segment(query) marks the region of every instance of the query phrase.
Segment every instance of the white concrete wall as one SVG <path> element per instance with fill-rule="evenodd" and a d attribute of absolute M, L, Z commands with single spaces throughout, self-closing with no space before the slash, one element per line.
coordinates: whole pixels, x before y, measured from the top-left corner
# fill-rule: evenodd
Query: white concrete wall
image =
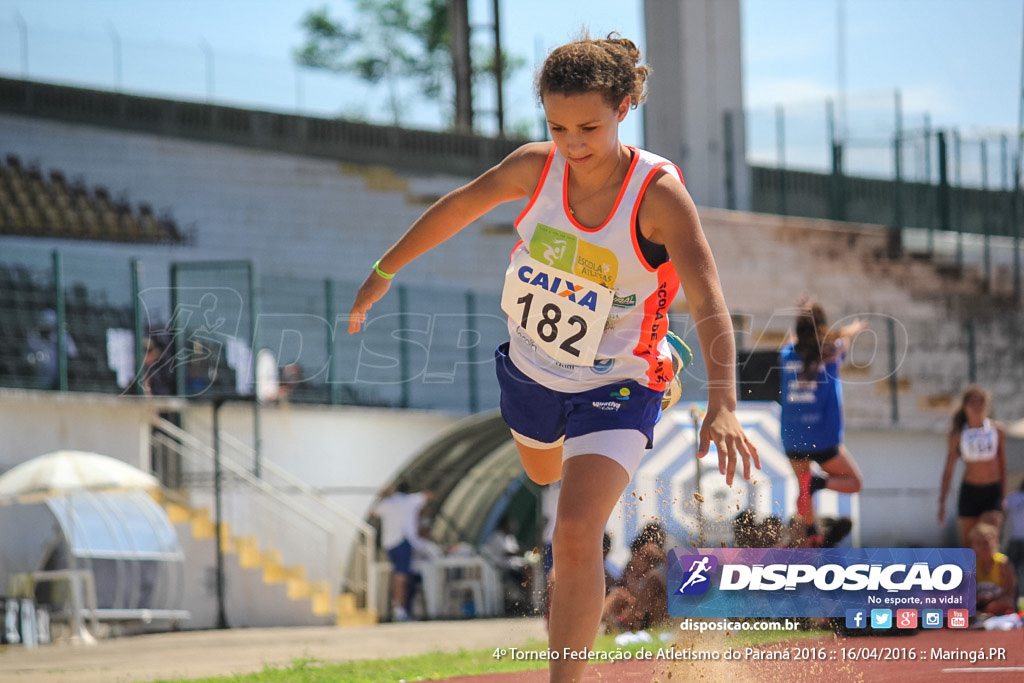
<path fill-rule="evenodd" d="M 6 389 L 0 388 L 0 457 L 0 467 L 3 471 L 37 456 L 63 449 L 95 452 L 113 457 L 148 471 L 150 467 L 147 436 L 146 419 L 152 408 L 141 399 L 102 396 L 90 394 L 64 394 Z"/>
<path fill-rule="evenodd" d="M 350 407 L 351 406 L 264 406 L 261 411 L 262 456 L 312 486 L 357 516 L 364 517 L 378 489 L 399 472 L 402 466 L 462 417 L 445 413 Z M 148 418 L 155 409 L 151 402 L 141 398 L 0 389 L 0 472 L 34 457 L 60 449 L 93 451 L 119 459 L 145 470 L 150 470 Z M 254 434 L 251 407 L 228 404 L 221 411 L 221 429 L 252 447 Z M 185 427 L 206 443 L 212 442 L 212 412 L 209 406 L 193 406 L 185 410 Z"/>
<path fill-rule="evenodd" d="M 461 416 L 435 412 L 367 408 L 296 405 L 264 406 L 260 413 L 261 452 L 265 462 L 271 462 L 325 494 L 328 499 L 364 519 L 381 487 L 398 474 L 406 463 L 458 421 Z M 229 405 L 221 410 L 221 429 L 252 447 L 254 438 L 252 407 L 243 404 Z M 212 414 L 208 408 L 197 408 L 186 413 L 185 424 L 189 431 L 209 443 L 212 432 Z"/>
<path fill-rule="evenodd" d="M 846 444 L 863 475 L 864 487 L 860 495 L 860 544 L 865 547 L 941 547 L 954 542 L 955 525 L 955 492 L 959 484 L 960 470 L 952 488 L 953 494 L 947 506 L 951 516 L 942 526 L 937 521 L 938 496 L 945 459 L 945 435 L 941 433 L 911 432 L 892 430 L 846 430 Z"/>

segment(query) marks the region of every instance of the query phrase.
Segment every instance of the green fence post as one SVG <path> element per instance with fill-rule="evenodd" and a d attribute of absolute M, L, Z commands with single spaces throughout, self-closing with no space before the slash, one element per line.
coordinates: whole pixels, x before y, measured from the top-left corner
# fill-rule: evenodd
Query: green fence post
<path fill-rule="evenodd" d="M 327 396 L 329 405 L 336 405 L 338 401 L 337 389 L 334 381 L 336 377 L 335 360 L 335 341 L 336 313 L 334 295 L 334 284 L 330 278 L 325 278 L 324 282 L 325 304 L 325 318 L 330 322 L 327 343 L 328 375 L 327 379 L 328 387 Z"/>
<path fill-rule="evenodd" d="M 964 259 L 964 213 L 963 206 L 965 201 L 962 180 L 961 138 L 958 130 L 953 130 L 954 183 L 957 189 L 956 195 L 957 199 L 954 203 L 956 211 L 956 230 L 957 234 L 956 245 L 956 266 L 958 272 L 962 272 Z"/>
<path fill-rule="evenodd" d="M 142 312 L 142 307 L 140 301 L 141 263 L 138 259 L 131 259 L 130 264 L 132 299 L 133 303 L 132 307 L 134 342 L 134 387 L 136 395 L 145 395 L 144 373 L 145 367 L 144 334 Z"/>
<path fill-rule="evenodd" d="M 832 147 L 831 204 L 830 217 L 831 220 L 841 221 L 845 220 L 845 198 L 843 170 L 843 148 L 842 144 L 838 142 L 833 142 Z"/>
<path fill-rule="evenodd" d="M 409 355 L 405 333 L 407 328 L 408 292 L 407 285 L 398 285 L 399 324 L 400 328 L 398 336 L 399 342 L 399 347 L 401 386 L 400 408 L 409 408 L 411 390 L 410 381 L 408 377 L 409 361 Z"/>
<path fill-rule="evenodd" d="M 258 299 L 257 278 L 253 261 L 247 261 L 246 266 L 249 301 L 251 355 L 249 370 L 251 379 L 255 380 L 256 370 L 256 356 L 258 352 L 258 342 L 257 338 L 258 328 L 257 322 L 260 308 Z M 253 474 L 259 480 L 262 476 L 262 441 L 261 418 L 261 404 L 255 392 L 255 381 L 253 381 L 252 391 L 253 421 L 253 449 L 254 453 Z"/>
<path fill-rule="evenodd" d="M 899 420 L 898 393 L 899 391 L 899 385 L 897 371 L 897 350 L 896 345 L 895 322 L 890 316 L 887 320 L 887 329 L 889 341 L 888 347 L 889 353 L 889 377 L 892 425 L 898 424 Z"/>
<path fill-rule="evenodd" d="M 1021 231 L 1019 222 L 1022 216 L 1020 204 L 1022 196 L 1021 187 L 1020 166 L 1021 162 L 1019 158 L 1016 163 L 1014 190 L 1011 197 L 1010 219 L 1012 228 L 1013 244 L 1013 289 L 1015 305 L 1019 307 L 1024 306 L 1022 299 L 1021 247 Z"/>
<path fill-rule="evenodd" d="M 778 189 L 777 206 L 780 215 L 788 215 L 787 204 L 786 182 L 785 135 L 785 125 L 784 110 L 781 104 L 776 106 L 776 136 L 778 179 Z"/>
<path fill-rule="evenodd" d="M 982 209 L 983 251 L 984 277 L 984 286 L 986 292 L 990 292 L 992 283 L 991 276 L 991 262 L 990 243 L 991 223 L 989 211 Z M 980 141 L 981 163 L 981 178 L 982 190 L 988 192 L 988 147 L 987 140 L 983 139 Z"/>
<path fill-rule="evenodd" d="M 179 292 L 180 271 L 178 263 L 172 263 L 170 267 L 171 293 L 171 318 L 168 324 L 173 333 L 175 387 L 177 396 L 185 396 L 186 390 L 186 375 L 184 325 L 179 310 L 180 301 Z"/>
<path fill-rule="evenodd" d="M 735 171 L 735 151 L 733 131 L 733 111 L 725 111 L 723 115 L 724 155 L 725 175 L 724 180 L 725 188 L 725 209 L 736 210 Z"/>
<path fill-rule="evenodd" d="M 937 131 L 938 160 L 938 199 L 939 223 L 940 229 L 948 232 L 951 228 L 950 191 L 947 162 L 947 150 L 946 135 L 944 131 Z"/>
<path fill-rule="evenodd" d="M 903 211 L 903 168 L 902 163 L 903 131 L 901 92 L 897 90 L 894 95 L 895 132 L 893 141 L 894 171 L 892 222 L 889 238 L 889 258 L 895 258 L 899 256 L 902 250 L 902 230 L 904 222 Z"/>
<path fill-rule="evenodd" d="M 58 379 L 58 390 L 65 393 L 68 389 L 67 334 L 65 296 L 63 277 L 63 261 L 61 252 L 55 249 L 51 253 L 52 267 L 52 278 L 54 290 L 54 304 L 57 320 L 55 332 L 56 340 Z"/>
<path fill-rule="evenodd" d="M 928 189 L 928 198 L 931 199 L 933 193 L 931 183 L 931 140 L 932 136 L 930 115 L 925 114 L 924 119 L 924 139 L 925 143 L 924 150 L 925 178 L 925 184 Z M 926 201 L 927 221 L 926 232 L 927 238 L 926 251 L 929 257 L 934 256 L 934 245 L 935 217 L 936 201 Z"/>
<path fill-rule="evenodd" d="M 967 339 L 968 345 L 968 380 L 971 385 L 977 382 L 976 346 L 975 327 L 975 320 L 968 320 L 966 324 Z"/>
<path fill-rule="evenodd" d="M 476 349 L 478 344 L 472 343 L 467 346 L 467 360 L 469 372 L 469 411 L 471 415 L 477 413 L 479 409 L 479 394 L 478 379 L 477 356 Z M 466 306 L 468 327 L 470 332 L 476 332 L 475 322 L 476 304 L 474 292 L 471 290 L 467 290 L 466 295 Z"/>

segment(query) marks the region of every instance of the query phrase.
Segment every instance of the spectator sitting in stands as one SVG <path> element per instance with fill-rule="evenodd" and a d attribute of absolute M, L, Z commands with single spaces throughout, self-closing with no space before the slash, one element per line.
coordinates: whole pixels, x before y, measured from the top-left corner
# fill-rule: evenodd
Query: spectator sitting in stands
<path fill-rule="evenodd" d="M 612 545 L 611 536 L 606 530 L 603 536 L 603 542 L 602 546 L 604 562 L 605 586 L 606 595 L 621 579 L 621 573 L 608 558 Z"/>
<path fill-rule="evenodd" d="M 175 381 L 173 365 L 168 356 L 169 341 L 158 335 L 150 335 L 144 342 L 143 385 L 146 396 L 168 396 L 176 394 Z"/>
<path fill-rule="evenodd" d="M 26 359 L 33 369 L 35 378 L 35 387 L 43 389 L 60 389 L 58 353 L 57 314 L 51 309 L 45 309 L 40 314 L 37 326 L 28 333 L 26 343 L 27 350 Z M 61 334 L 64 339 L 66 358 L 76 358 L 78 354 L 76 345 L 70 334 L 62 329 Z"/>
<path fill-rule="evenodd" d="M 1020 487 L 1005 498 L 1005 553 L 1017 571 L 1018 598 L 1021 596 L 1021 590 L 1024 583 L 1024 480 L 1022 480 Z"/>
<path fill-rule="evenodd" d="M 626 631 L 636 631 L 649 628 L 668 619 L 667 606 L 667 562 L 663 547 L 667 538 L 660 524 L 653 522 L 645 526 L 631 544 L 631 556 L 624 569 L 621 580 L 606 595 L 602 620 L 609 630 Z"/>
<path fill-rule="evenodd" d="M 497 526 L 482 549 L 482 554 L 486 557 L 501 571 L 506 613 L 526 614 L 530 607 L 529 597 L 532 593 L 531 569 L 522 552 L 515 532 L 514 521 L 506 515 L 501 517 Z"/>
<path fill-rule="evenodd" d="M 985 615 L 998 616 L 1015 610 L 1016 580 L 1014 567 L 1005 554 L 998 552 L 999 542 L 999 531 L 997 527 L 986 522 L 980 522 L 974 526 L 968 534 L 969 547 L 976 552 L 976 604 L 977 616 Z"/>
<path fill-rule="evenodd" d="M 303 381 L 304 377 L 303 369 L 301 365 L 295 363 L 291 363 L 281 368 L 276 401 L 283 403 L 288 402 L 289 399 L 296 386 Z"/>

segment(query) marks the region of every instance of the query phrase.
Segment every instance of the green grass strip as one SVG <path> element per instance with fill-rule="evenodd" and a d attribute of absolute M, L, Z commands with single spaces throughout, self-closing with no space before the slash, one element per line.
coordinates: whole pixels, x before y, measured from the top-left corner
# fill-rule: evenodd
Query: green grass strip
<path fill-rule="evenodd" d="M 545 653 L 546 642 L 533 641 L 516 650 L 522 655 L 514 658 L 507 647 L 484 650 L 441 652 L 387 659 L 349 661 L 342 663 L 325 661 L 314 658 L 296 658 L 288 668 L 266 668 L 259 672 L 223 677 L 188 679 L 188 683 L 336 683 L 341 680 L 350 683 L 412 683 L 420 681 L 434 681 L 459 676 L 534 670 L 547 668 L 547 660 L 529 653 Z M 826 635 L 829 631 L 809 630 L 805 631 L 740 631 L 731 636 L 734 647 L 758 646 L 791 640 L 800 640 Z M 603 652 L 629 652 L 634 660 L 639 652 L 657 653 L 659 649 L 670 647 L 670 642 L 661 642 L 656 632 L 651 643 L 616 646 L 614 633 L 599 636 L 592 650 Z M 157 683 L 184 683 L 176 679 Z M 677 631 L 669 631 L 674 637 Z"/>

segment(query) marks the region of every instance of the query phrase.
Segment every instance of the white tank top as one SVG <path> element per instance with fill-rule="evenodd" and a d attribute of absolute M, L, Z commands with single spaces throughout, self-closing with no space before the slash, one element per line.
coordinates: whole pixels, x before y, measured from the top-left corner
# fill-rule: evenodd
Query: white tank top
<path fill-rule="evenodd" d="M 539 348 L 533 337 L 544 330 L 525 330 L 516 316 L 509 314 L 510 356 L 516 367 L 534 380 L 554 390 L 577 393 L 615 382 L 631 380 L 661 392 L 672 378 L 671 356 L 665 336 L 669 328 L 668 309 L 679 288 L 678 277 L 670 260 L 653 268 L 641 254 L 635 232 L 637 213 L 644 191 L 659 169 L 665 168 L 682 182 L 680 170 L 667 160 L 646 151 L 630 147 L 632 162 L 611 213 L 602 225 L 590 229 L 575 221 L 567 202 L 568 164 L 554 144 L 533 197 L 515 222 L 522 241 L 512 250 L 513 262 L 527 256 L 576 279 L 612 289 L 612 303 L 592 367 L 557 361 Z"/>
<path fill-rule="evenodd" d="M 966 426 L 962 429 L 960 437 L 960 456 L 966 462 L 980 462 L 992 460 L 997 456 L 999 438 L 998 432 L 989 419 L 985 419 L 981 427 L 974 428 Z"/>

